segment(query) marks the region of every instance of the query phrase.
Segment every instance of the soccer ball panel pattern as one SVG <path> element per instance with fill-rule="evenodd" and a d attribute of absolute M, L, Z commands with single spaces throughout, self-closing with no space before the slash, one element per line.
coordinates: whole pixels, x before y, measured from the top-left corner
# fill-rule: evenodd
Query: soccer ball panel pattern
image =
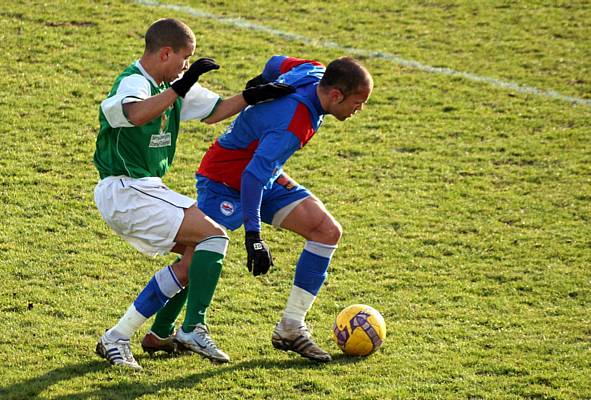
<path fill-rule="evenodd" d="M 333 337 L 338 346 L 345 354 L 355 356 L 366 356 L 371 354 L 377 350 L 382 344 L 386 336 L 386 327 L 385 322 L 381 314 L 375 308 L 362 304 L 354 304 L 343 309 L 337 316 L 333 326 Z"/>

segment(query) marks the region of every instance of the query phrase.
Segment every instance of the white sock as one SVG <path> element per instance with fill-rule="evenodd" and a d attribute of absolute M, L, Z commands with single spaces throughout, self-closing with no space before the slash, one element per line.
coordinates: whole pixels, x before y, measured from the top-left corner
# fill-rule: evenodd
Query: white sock
<path fill-rule="evenodd" d="M 108 338 L 114 341 L 120 339 L 129 340 L 135 332 L 147 319 L 147 318 L 137 311 L 133 303 L 127 310 L 124 315 L 113 328 L 109 329 L 106 334 Z"/>
<path fill-rule="evenodd" d="M 180 283 L 173 270 L 171 265 L 163 268 L 155 273 L 154 277 L 156 280 L 159 288 L 162 293 L 169 299 L 175 296 L 183 287 Z"/>
<path fill-rule="evenodd" d="M 288 319 L 297 321 L 304 324 L 305 316 L 312 306 L 316 298 L 317 297 L 303 289 L 293 285 L 283 313 L 283 319 Z"/>

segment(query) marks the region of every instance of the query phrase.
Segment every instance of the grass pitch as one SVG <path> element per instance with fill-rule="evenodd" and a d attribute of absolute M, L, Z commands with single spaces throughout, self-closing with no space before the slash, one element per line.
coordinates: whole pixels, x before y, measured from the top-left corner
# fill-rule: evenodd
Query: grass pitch
<path fill-rule="evenodd" d="M 286 399 L 315 398 L 372 399 L 397 398 L 446 399 L 591 399 L 591 145 L 589 137 L 591 79 L 590 5 L 585 1 L 555 2 L 503 2 L 317 1 L 301 3 L 269 1 L 184 1 L 185 8 L 123 2 L 21 1 L 5 3 L 0 11 L 1 89 L 0 204 L 3 220 L 0 230 L 0 351 L 1 355 L 0 397 L 8 399 L 150 399 L 163 398 Z M 272 349 L 269 336 L 285 302 L 303 240 L 289 233 L 266 228 L 264 232 L 277 264 L 267 277 L 255 279 L 245 269 L 241 230 L 231 233 L 231 246 L 209 318 L 213 336 L 234 362 L 218 367 L 197 357 L 148 357 L 141 354 L 138 332 L 132 346 L 145 371 L 136 375 L 111 369 L 93 353 L 98 336 L 116 321 L 150 276 L 173 257 L 150 259 L 139 254 L 108 229 L 93 205 L 92 192 L 98 177 L 91 162 L 98 122 L 97 109 L 119 71 L 141 54 L 143 33 L 151 21 L 168 15 L 186 21 L 198 35 L 197 56 L 214 56 L 223 68 L 204 76 L 201 83 L 227 96 L 238 91 L 271 54 L 285 54 L 325 61 L 356 50 L 375 78 L 375 91 L 364 111 L 343 124 L 329 117 L 317 136 L 285 166 L 289 174 L 315 192 L 344 226 L 345 234 L 331 266 L 329 278 L 308 318 L 317 340 L 334 354 L 335 362 L 323 366 Z M 333 318 L 346 304 L 367 303 L 381 311 L 388 326 L 388 337 L 380 352 L 364 359 L 342 357 L 329 336 Z M 193 172 L 202 154 L 227 123 L 212 127 L 195 122 L 185 124 L 174 167 L 164 180 L 175 190 L 193 196 Z M 377 54 L 393 55 L 434 68 L 430 72 Z M 527 93 L 504 87 L 502 81 L 540 89 Z M 582 100 L 578 105 L 547 95 L 551 92 Z M 442 73 L 443 69 L 469 73 L 484 80 Z"/>

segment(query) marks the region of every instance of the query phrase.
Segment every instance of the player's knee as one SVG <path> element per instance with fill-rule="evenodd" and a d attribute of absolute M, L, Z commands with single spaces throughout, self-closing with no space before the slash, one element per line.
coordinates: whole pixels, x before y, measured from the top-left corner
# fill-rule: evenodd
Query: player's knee
<path fill-rule="evenodd" d="M 229 238 L 224 232 L 220 235 L 213 235 L 206 238 L 197 244 L 195 251 L 203 250 L 213 252 L 220 254 L 224 257 L 226 255 L 229 242 Z"/>
<path fill-rule="evenodd" d="M 223 237 L 229 240 L 228 236 L 224 228 L 212 220 L 210 222 L 201 233 L 201 236 L 197 242 L 197 244 L 210 238 L 215 237 Z"/>
<path fill-rule="evenodd" d="M 190 259 L 184 257 L 178 261 L 172 264 L 172 269 L 176 277 L 180 284 L 184 287 L 188 284 L 188 275 L 190 264 Z"/>
<path fill-rule="evenodd" d="M 320 242 L 327 244 L 336 245 L 339 241 L 342 235 L 342 227 L 339 222 L 334 219 L 328 216 L 322 226 L 322 241 Z"/>
<path fill-rule="evenodd" d="M 210 237 L 219 236 L 227 237 L 225 229 L 212 219 L 208 217 L 200 210 L 196 207 L 191 207 L 185 210 L 185 217 L 176 238 L 177 242 L 182 245 L 193 247 L 202 241 Z"/>
<path fill-rule="evenodd" d="M 229 238 L 224 228 L 217 224 L 215 224 L 211 229 L 208 236 L 215 236 L 220 237 L 222 236 L 229 240 Z"/>

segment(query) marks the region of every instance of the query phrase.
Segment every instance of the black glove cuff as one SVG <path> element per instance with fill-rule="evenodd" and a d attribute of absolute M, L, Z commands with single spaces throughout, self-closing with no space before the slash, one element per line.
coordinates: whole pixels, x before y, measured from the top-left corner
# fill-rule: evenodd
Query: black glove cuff
<path fill-rule="evenodd" d="M 187 92 L 188 92 L 190 88 L 191 87 L 183 83 L 182 78 L 171 84 L 171 88 L 175 91 L 177 95 L 184 98 Z"/>
<path fill-rule="evenodd" d="M 260 233 L 261 232 L 253 231 L 249 231 L 245 232 L 245 239 L 248 240 L 254 240 L 259 241 L 261 240 Z"/>
<path fill-rule="evenodd" d="M 244 99 L 247 104 L 252 105 L 256 104 L 259 100 L 258 90 L 256 89 L 257 87 L 256 86 L 244 90 L 242 93 Z"/>

